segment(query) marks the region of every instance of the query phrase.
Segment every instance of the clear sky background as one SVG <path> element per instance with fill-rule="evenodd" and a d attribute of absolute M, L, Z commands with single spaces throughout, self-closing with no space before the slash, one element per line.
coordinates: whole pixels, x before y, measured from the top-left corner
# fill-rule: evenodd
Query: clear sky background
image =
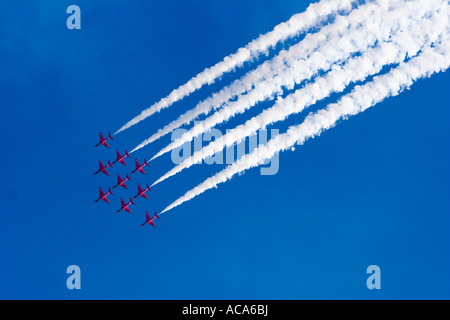
<path fill-rule="evenodd" d="M 109 171 L 112 176 L 92 175 L 98 168 L 98 160 L 114 160 L 116 148 L 129 150 L 184 111 L 257 65 L 252 64 L 225 76 L 217 84 L 203 89 L 165 111 L 116 136 L 109 149 L 92 147 L 98 142 L 98 132 L 114 132 L 134 116 L 198 73 L 294 14 L 305 10 L 310 1 L 227 0 L 207 1 L 89 1 L 5 0 L 0 11 L 0 142 L 2 153 L 0 163 L 2 182 L 0 186 L 0 298 L 63 299 L 316 299 L 369 299 L 450 298 L 450 205 L 449 98 L 450 72 L 442 73 L 416 83 L 410 90 L 346 121 L 292 152 L 280 153 L 280 171 L 274 176 L 261 176 L 256 168 L 163 215 L 155 227 L 140 228 L 146 210 L 158 211 L 223 167 L 219 165 L 198 165 L 158 185 L 149 194 L 150 200 L 136 199 L 132 214 L 115 212 L 120 206 L 120 197 L 127 199 L 137 192 L 136 183 L 151 183 L 173 166 L 169 153 L 151 163 L 146 175 L 134 174 L 127 190 L 116 188 L 110 204 L 93 202 L 98 196 L 98 187 L 106 188 L 115 184 L 117 171 L 124 175 L 133 168 L 134 157 L 147 160 L 170 141 L 170 135 L 136 152 L 126 168 L 119 164 Z M 68 30 L 66 9 L 71 3 L 81 7 L 81 30 Z M 81 267 L 81 290 L 68 290 L 66 268 L 73 264 Z M 381 267 L 381 290 L 368 290 L 366 268 L 374 264 Z M 223 125 L 219 129 L 231 128 L 270 103 Z M 281 131 L 302 119 L 299 115 L 276 127 Z"/>

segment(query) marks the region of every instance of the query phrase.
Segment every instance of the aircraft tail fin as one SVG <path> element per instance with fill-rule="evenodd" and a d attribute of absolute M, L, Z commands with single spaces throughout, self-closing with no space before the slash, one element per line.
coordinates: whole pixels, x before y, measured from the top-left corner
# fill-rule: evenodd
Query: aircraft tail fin
<path fill-rule="evenodd" d="M 126 176 L 129 181 L 131 181 L 131 180 L 129 176 L 127 172 Z"/>
<path fill-rule="evenodd" d="M 113 194 L 110 188 L 108 188 L 108 191 L 110 195 L 114 195 Z"/>
<path fill-rule="evenodd" d="M 149 185 L 147 183 L 147 189 L 150 191 L 152 191 Z"/>
<path fill-rule="evenodd" d="M 146 166 L 150 166 L 149 165 L 146 159 L 144 159 L 144 163 Z"/>
<path fill-rule="evenodd" d="M 156 211 L 155 212 L 155 216 L 157 219 L 161 219 L 160 218 Z"/>
<path fill-rule="evenodd" d="M 128 152 L 129 151 L 125 150 L 125 154 L 127 157 L 131 157 Z"/>
<path fill-rule="evenodd" d="M 130 203 L 134 204 L 135 206 L 135 204 L 132 199 L 131 197 L 130 199 Z"/>
<path fill-rule="evenodd" d="M 111 137 L 111 133 L 108 134 L 109 139 L 114 140 L 112 136 Z"/>
<path fill-rule="evenodd" d="M 113 166 L 111 162 L 110 161 L 109 159 L 108 162 L 108 166 L 112 168 Z"/>

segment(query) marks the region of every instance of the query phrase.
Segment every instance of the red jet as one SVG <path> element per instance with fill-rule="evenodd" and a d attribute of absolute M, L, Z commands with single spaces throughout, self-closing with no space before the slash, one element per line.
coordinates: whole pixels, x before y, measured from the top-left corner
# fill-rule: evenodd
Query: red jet
<path fill-rule="evenodd" d="M 109 160 L 108 163 L 106 166 L 102 164 L 102 162 L 103 161 L 99 160 L 99 170 L 94 173 L 94 175 L 95 175 L 100 172 L 104 173 L 104 174 L 109 176 L 109 174 L 106 169 L 106 168 L 111 167 L 112 167 L 112 165 Z"/>
<path fill-rule="evenodd" d="M 105 139 L 100 131 L 99 137 L 100 135 L 100 142 L 96 145 L 93 147 L 99 147 L 97 146 L 102 145 L 108 148 L 110 148 L 108 144 L 107 143 L 108 140 L 114 140 L 109 132 L 107 139 L 106 137 Z"/>
<path fill-rule="evenodd" d="M 110 202 L 107 198 L 108 195 L 113 195 L 113 194 L 110 189 L 111 188 L 108 188 L 108 192 L 105 194 L 100 187 L 99 190 L 100 195 L 98 199 L 94 201 L 94 203 L 99 202 L 97 201 L 102 200 L 108 203 L 110 203 Z"/>
<path fill-rule="evenodd" d="M 145 225 L 145 224 L 149 224 L 153 226 L 154 227 L 156 227 L 155 223 L 153 221 L 155 218 L 160 219 L 156 212 L 155 211 L 155 216 L 151 218 L 149 214 L 147 210 L 146 215 L 146 221 L 140 225 L 141 227 Z"/>
<path fill-rule="evenodd" d="M 130 213 L 132 213 L 132 212 L 129 208 L 129 207 L 131 204 L 135 204 L 130 197 L 130 201 L 129 203 L 125 203 L 125 202 L 122 197 L 121 200 L 121 207 L 116 213 L 116 214 L 120 212 L 122 210 L 124 210 Z"/>
<path fill-rule="evenodd" d="M 125 153 L 122 157 L 119 151 L 118 149 L 116 152 L 117 156 L 116 160 L 111 163 L 114 164 L 118 162 L 119 162 L 124 165 L 126 166 L 126 164 L 124 160 L 125 157 L 130 157 L 130 156 L 127 151 L 126 149 L 125 152 Z"/>
<path fill-rule="evenodd" d="M 129 174 L 127 174 L 125 179 L 122 179 L 119 173 L 117 174 L 118 182 L 114 187 L 113 185 L 113 189 L 120 185 L 121 186 L 126 189 L 128 189 L 128 188 L 125 184 L 126 181 L 130 181 L 131 180 L 128 175 Z"/>
<path fill-rule="evenodd" d="M 144 197 L 142 198 L 148 199 L 147 195 L 144 193 L 147 191 L 152 191 L 148 184 L 147 183 L 147 187 L 144 189 L 141 188 L 140 184 L 138 184 L 138 191 L 137 195 L 134 196 L 133 199 L 137 198 L 139 196 Z"/>
<path fill-rule="evenodd" d="M 142 172 L 140 173 L 146 174 L 143 169 L 144 166 L 149 166 L 149 165 L 145 159 L 144 162 L 141 166 L 139 163 L 137 159 L 135 161 L 136 165 L 136 169 L 131 172 L 131 174 L 132 174 L 137 171 Z"/>

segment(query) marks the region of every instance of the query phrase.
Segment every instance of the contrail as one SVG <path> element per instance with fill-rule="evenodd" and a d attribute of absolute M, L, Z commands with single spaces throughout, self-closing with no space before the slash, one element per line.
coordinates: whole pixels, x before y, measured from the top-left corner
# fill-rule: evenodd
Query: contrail
<path fill-rule="evenodd" d="M 254 133 L 270 124 L 286 119 L 289 115 L 302 112 L 307 107 L 325 98 L 334 92 L 340 92 L 352 82 L 362 81 L 371 75 L 378 74 L 385 65 L 397 64 L 404 60 L 406 55 L 410 57 L 415 56 L 424 46 L 428 46 L 435 41 L 448 25 L 448 19 L 447 4 L 443 4 L 440 13 L 418 23 L 413 22 L 411 30 L 401 32 L 397 35 L 392 36 L 391 42 L 381 43 L 377 46 L 364 52 L 362 56 L 353 58 L 347 62 L 344 66 L 336 67 L 326 75 L 283 99 L 278 100 L 275 105 L 241 125 L 228 132 L 198 151 L 154 182 L 152 186 L 172 176 L 214 154 Z"/>
<path fill-rule="evenodd" d="M 412 85 L 418 79 L 430 76 L 434 73 L 442 71 L 448 68 L 450 64 L 450 54 L 449 29 L 447 29 L 442 42 L 436 44 L 432 47 L 427 47 L 417 56 L 401 64 L 386 74 L 377 77 L 362 86 L 355 87 L 350 94 L 344 96 L 337 103 L 329 105 L 325 108 L 313 114 L 308 115 L 302 124 L 291 127 L 287 132 L 276 137 L 263 146 L 258 147 L 254 152 L 244 156 L 228 167 L 217 174 L 209 178 L 164 209 L 162 214 L 204 192 L 230 179 L 235 175 L 263 163 L 265 159 L 269 159 L 277 152 L 283 151 L 296 145 L 301 145 L 308 139 L 318 136 L 324 131 L 334 126 L 337 121 L 359 113 L 391 96 L 395 96 Z"/>
<path fill-rule="evenodd" d="M 421 11 L 424 15 L 431 4 L 442 3 L 441 1 L 427 1 L 426 5 L 418 1 L 410 2 L 414 5 L 408 5 L 403 1 L 383 1 L 385 6 L 386 10 L 378 10 L 381 8 L 369 5 L 367 13 L 354 11 L 356 19 L 355 24 L 361 27 L 349 33 L 347 37 L 337 38 L 336 42 L 332 41 L 315 52 L 310 59 L 304 60 L 297 68 L 293 68 L 285 75 L 280 75 L 271 81 L 267 81 L 251 92 L 218 111 L 208 118 L 201 122 L 157 153 L 152 160 L 190 141 L 196 136 L 206 131 L 240 113 L 244 112 L 258 103 L 268 98 L 285 86 L 291 87 L 302 80 L 311 76 L 321 70 L 329 68 L 336 61 L 365 49 L 378 41 L 386 40 L 398 29 L 412 23 L 417 16 L 416 10 Z M 400 6 L 398 10 L 388 11 L 387 4 Z M 405 21 L 404 16 L 411 18 Z M 361 17 L 364 23 L 360 22 Z"/>
<path fill-rule="evenodd" d="M 134 125 L 157 112 L 170 106 L 174 103 L 182 99 L 207 84 L 213 83 L 224 74 L 242 66 L 245 62 L 257 57 L 268 50 L 273 47 L 278 43 L 295 36 L 318 24 L 325 22 L 329 16 L 338 12 L 346 12 L 350 11 L 355 0 L 324 0 L 310 5 L 305 12 L 293 15 L 289 20 L 278 25 L 271 31 L 258 37 L 242 48 L 238 49 L 235 53 L 228 56 L 212 67 L 206 69 L 194 77 L 185 84 L 174 90 L 170 94 L 142 112 L 119 129 L 116 134 Z"/>
<path fill-rule="evenodd" d="M 334 22 L 322 28 L 319 32 L 307 35 L 303 40 L 286 50 L 281 50 L 278 55 L 262 64 L 245 75 L 198 104 L 195 108 L 189 110 L 145 140 L 132 150 L 131 153 L 136 151 L 153 142 L 183 125 L 191 122 L 201 115 L 220 108 L 228 101 L 250 91 L 255 96 L 262 100 L 273 96 L 281 91 L 283 86 L 290 87 L 312 76 L 312 71 L 307 75 L 295 74 L 295 70 L 300 70 L 304 69 L 305 60 L 322 45 L 327 44 L 321 51 L 326 53 L 337 46 L 346 46 L 353 47 L 347 34 L 344 38 L 342 34 L 361 28 L 362 23 L 371 17 L 379 17 L 381 10 L 388 8 L 381 9 L 379 5 L 368 3 L 351 12 L 348 16 L 337 16 Z M 317 71 L 321 65 L 327 66 L 334 62 L 338 62 L 339 58 L 337 54 L 326 61 L 320 61 L 324 58 L 318 53 L 314 53 L 316 57 L 309 62 Z M 269 89 L 267 79 L 272 79 L 273 84 Z M 386 7 L 389 0 L 382 3 Z M 345 53 L 342 58 L 348 58 Z M 248 100 L 248 95 L 243 98 Z"/>

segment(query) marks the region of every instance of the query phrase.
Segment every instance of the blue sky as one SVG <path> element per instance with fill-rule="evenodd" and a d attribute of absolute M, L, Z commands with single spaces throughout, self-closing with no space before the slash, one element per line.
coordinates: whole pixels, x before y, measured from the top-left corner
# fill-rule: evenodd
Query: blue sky
<path fill-rule="evenodd" d="M 98 187 L 105 189 L 115 184 L 115 173 L 126 174 L 133 165 L 134 157 L 149 158 L 170 141 L 169 136 L 136 152 L 125 167 L 118 165 L 109 170 L 112 176 L 91 175 L 98 167 L 98 160 L 113 160 L 116 149 L 131 149 L 175 117 L 255 66 L 250 64 L 156 115 L 116 136 L 111 149 L 93 147 L 98 141 L 98 132 L 114 132 L 134 116 L 198 73 L 294 14 L 305 10 L 310 1 L 136 1 L 7 1 L 2 2 L 0 14 L 0 121 L 2 182 L 0 189 L 2 208 L 0 216 L 0 298 L 64 299 L 385 299 L 450 298 L 450 203 L 449 101 L 450 74 L 446 72 L 418 82 L 410 90 L 346 121 L 295 150 L 280 154 L 280 171 L 274 176 L 261 176 L 256 168 L 162 215 L 157 228 L 139 228 L 146 211 L 160 210 L 223 167 L 218 165 L 194 167 L 156 186 L 149 194 L 151 200 L 137 199 L 131 215 L 127 213 L 113 214 L 120 206 L 120 197 L 127 199 L 136 193 L 136 183 L 151 183 L 173 166 L 169 154 L 151 163 L 146 176 L 133 174 L 128 191 L 118 188 L 110 203 L 92 203 L 98 196 Z M 81 290 L 67 290 L 66 285 L 66 267 L 74 264 L 81 268 Z M 80 5 L 82 30 L 68 30 L 66 8 L 72 4 Z M 368 290 L 366 268 L 373 263 L 381 268 L 381 290 Z M 229 128 L 250 116 L 245 115 L 220 127 Z M 281 132 L 296 121 L 295 117 L 279 127 Z"/>

